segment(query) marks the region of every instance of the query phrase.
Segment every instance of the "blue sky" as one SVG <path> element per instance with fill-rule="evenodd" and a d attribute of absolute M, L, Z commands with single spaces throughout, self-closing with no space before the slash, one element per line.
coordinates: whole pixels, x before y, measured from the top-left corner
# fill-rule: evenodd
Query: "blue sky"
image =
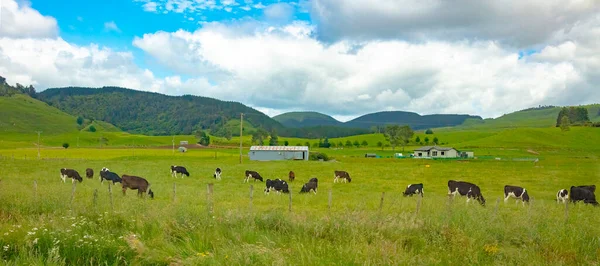
<path fill-rule="evenodd" d="M 244 103 L 272 116 L 289 111 L 319 111 L 344 121 L 369 112 L 398 110 L 429 114 L 469 114 L 492 117 L 538 105 L 574 105 L 600 102 L 600 18 L 600 1 L 586 0 L 421 1 L 417 0 L 319 0 L 271 1 L 243 0 L 62 0 L 0 0 L 0 74 L 10 82 L 36 86 L 37 91 L 55 87 L 76 86 L 90 87 L 117 86 L 172 95 L 190 94 Z"/>

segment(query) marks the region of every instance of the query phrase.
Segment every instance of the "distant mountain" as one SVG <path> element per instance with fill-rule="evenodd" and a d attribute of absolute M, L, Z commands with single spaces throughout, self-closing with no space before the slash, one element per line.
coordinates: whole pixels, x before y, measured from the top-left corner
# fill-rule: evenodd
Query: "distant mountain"
<path fill-rule="evenodd" d="M 322 126 L 338 126 L 343 123 L 339 121 L 330 116 L 321 113 L 315 112 L 288 112 L 273 117 L 273 119 L 279 122 L 286 127 L 295 128 L 309 127 Z"/>
<path fill-rule="evenodd" d="M 359 128 L 370 128 L 373 126 L 378 126 L 391 124 L 408 125 L 413 129 L 417 130 L 422 129 L 442 127 L 450 127 L 463 124 L 467 120 L 482 120 L 482 118 L 478 116 L 453 114 L 420 115 L 412 112 L 396 111 L 386 111 L 384 112 L 380 112 L 367 114 L 344 123 L 345 126 Z"/>
<path fill-rule="evenodd" d="M 213 132 L 224 134 L 226 130 L 221 130 L 230 120 L 235 119 L 239 120 L 240 113 L 244 113 L 244 123 L 270 130 L 275 129 L 280 130 L 284 128 L 281 124 L 262 113 L 254 109 L 237 102 L 227 102 L 211 98 L 187 95 L 181 96 L 168 96 L 162 94 L 114 87 L 91 88 L 69 87 L 49 89 L 37 94 L 37 98 L 71 115 L 109 122 L 127 132 L 150 135 L 161 135 L 192 134 L 195 129 L 209 129 Z"/>

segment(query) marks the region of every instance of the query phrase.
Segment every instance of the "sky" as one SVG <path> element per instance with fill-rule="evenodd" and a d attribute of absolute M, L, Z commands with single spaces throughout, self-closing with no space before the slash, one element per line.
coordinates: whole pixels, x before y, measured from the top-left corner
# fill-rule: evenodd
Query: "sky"
<path fill-rule="evenodd" d="M 0 74 L 10 83 L 32 84 L 39 91 L 54 87 L 77 86 L 90 87 L 117 86 L 172 95 L 188 94 L 241 102 L 271 116 L 290 111 L 319 111 L 343 121 L 371 112 L 397 110 L 416 112 L 420 114 L 472 114 L 488 118 L 539 105 L 572 105 L 600 103 L 600 0 L 503 0 L 491 1 L 469 0 L 297 0 L 293 1 L 219 0 L 0 0 Z"/>

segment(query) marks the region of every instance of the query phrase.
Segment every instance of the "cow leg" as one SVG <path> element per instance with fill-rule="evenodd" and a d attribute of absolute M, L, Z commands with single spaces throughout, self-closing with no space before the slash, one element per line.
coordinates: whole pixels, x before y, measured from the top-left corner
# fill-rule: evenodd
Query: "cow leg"
<path fill-rule="evenodd" d="M 505 195 L 504 202 L 507 203 L 508 199 L 509 201 L 510 196 L 506 194 Z"/>
<path fill-rule="evenodd" d="M 127 188 L 125 187 L 123 187 L 122 190 L 124 197 L 126 194 L 126 192 Z"/>
<path fill-rule="evenodd" d="M 72 182 L 73 184 L 75 180 L 74 178 L 71 178 Z"/>
<path fill-rule="evenodd" d="M 64 175 L 61 175 L 61 178 L 63 182 L 64 184 L 66 180 L 64 179 L 66 179 Z"/>

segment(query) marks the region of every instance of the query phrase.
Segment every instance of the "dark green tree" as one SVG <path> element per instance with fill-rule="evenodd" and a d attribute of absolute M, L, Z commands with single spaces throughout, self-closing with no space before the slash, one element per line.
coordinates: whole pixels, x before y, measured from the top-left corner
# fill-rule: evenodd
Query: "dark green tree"
<path fill-rule="evenodd" d="M 84 120 L 84 118 L 80 116 L 78 116 L 76 120 L 77 124 L 80 126 L 83 124 Z"/>
<path fill-rule="evenodd" d="M 433 134 L 433 131 L 431 129 L 427 129 L 425 132 L 425 134 Z"/>
<path fill-rule="evenodd" d="M 259 145 L 264 145 L 264 139 L 269 136 L 268 132 L 265 130 L 261 128 L 257 129 L 252 135 L 252 143 L 255 143 Z"/>
<path fill-rule="evenodd" d="M 380 140 L 377 144 L 377 146 L 381 148 L 383 151 L 383 144 Z"/>
<path fill-rule="evenodd" d="M 439 141 L 437 137 L 434 137 L 433 139 L 433 143 L 437 144 L 435 145 L 439 144 Z"/>
<path fill-rule="evenodd" d="M 386 127 L 384 134 L 385 137 L 392 147 L 393 151 L 397 145 L 402 145 L 404 151 L 405 146 L 414 134 L 413 130 L 407 125 L 403 126 L 391 125 Z"/>
<path fill-rule="evenodd" d="M 364 139 L 361 143 L 361 146 L 365 147 L 368 146 L 368 142 L 365 140 Z"/>
<path fill-rule="evenodd" d="M 352 147 L 352 142 L 349 140 L 347 140 L 345 144 L 345 147 L 350 148 Z"/>
<path fill-rule="evenodd" d="M 209 146 L 210 142 L 210 137 L 208 133 L 202 130 L 197 130 L 195 134 L 195 135 L 197 139 L 197 143 L 202 145 L 205 146 Z"/>
<path fill-rule="evenodd" d="M 418 135 L 415 140 L 415 143 L 420 143 L 421 141 L 420 137 Z"/>
<path fill-rule="evenodd" d="M 424 138 L 425 144 L 429 144 L 429 139 L 430 138 L 426 137 Z"/>
<path fill-rule="evenodd" d="M 561 120 L 560 127 L 562 131 L 569 131 L 570 129 L 570 123 L 569 119 L 567 115 L 564 115 Z"/>
<path fill-rule="evenodd" d="M 271 133 L 269 142 L 269 146 L 277 146 L 278 144 L 278 137 L 277 132 L 274 128 Z"/>
<path fill-rule="evenodd" d="M 70 143 L 63 143 L 62 146 L 66 149 L 68 149 L 70 145 L 68 144 Z"/>
<path fill-rule="evenodd" d="M 91 125 L 89 128 L 89 131 L 92 132 L 96 132 L 96 130 L 95 126 Z"/>
<path fill-rule="evenodd" d="M 355 140 L 353 143 L 353 145 L 357 148 L 361 147 L 360 146 L 360 144 L 358 140 Z"/>
<path fill-rule="evenodd" d="M 287 140 L 284 141 L 284 146 L 289 146 L 289 141 Z M 298 144 L 298 146 L 299 146 L 299 145 Z"/>

